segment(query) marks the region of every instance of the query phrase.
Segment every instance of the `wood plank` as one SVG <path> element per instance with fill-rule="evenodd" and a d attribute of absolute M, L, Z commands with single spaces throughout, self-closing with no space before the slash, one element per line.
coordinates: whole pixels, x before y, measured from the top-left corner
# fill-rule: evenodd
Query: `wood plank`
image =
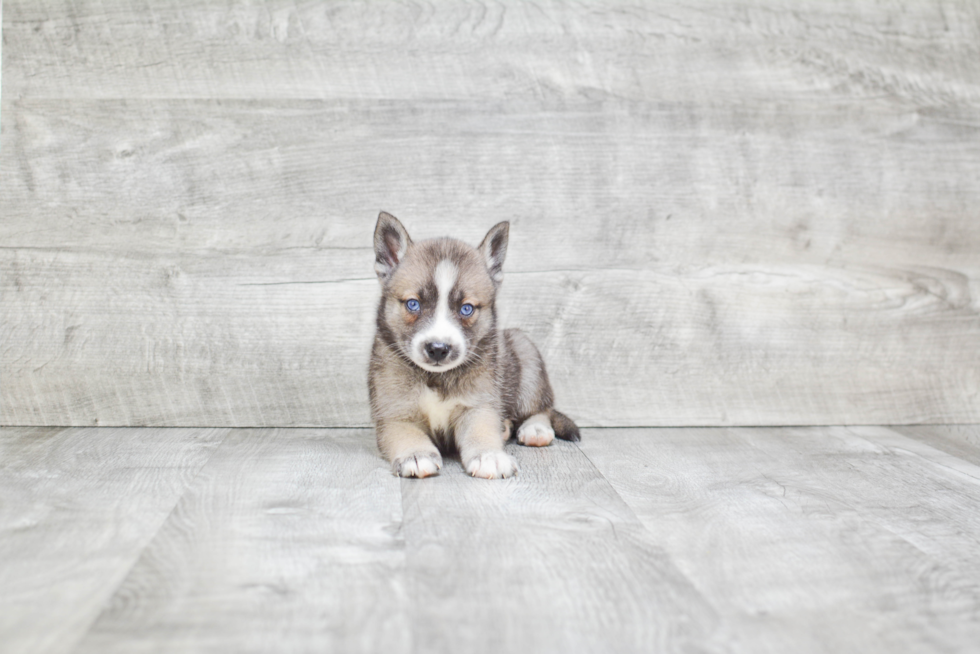
<path fill-rule="evenodd" d="M 280 651 L 406 652 L 410 650 L 409 625 L 405 622 L 404 543 L 399 529 L 402 515 L 398 481 L 377 454 L 371 431 L 273 430 L 233 430 L 178 505 L 79 646 L 76 652 L 257 652 Z"/>
<path fill-rule="evenodd" d="M 222 430 L 7 428 L 0 430 L 0 619 L 0 651 L 55 654 L 72 652 L 186 489 L 226 433 Z"/>
<path fill-rule="evenodd" d="M 604 430 L 582 441 L 582 449 L 654 535 L 655 539 L 721 614 L 719 631 L 744 651 L 970 652 L 980 639 L 980 547 L 980 467 L 912 441 L 884 427 L 781 429 L 700 429 Z"/>
<path fill-rule="evenodd" d="M 921 441 L 936 449 L 940 450 L 975 465 L 980 465 L 980 425 L 921 425 L 919 426 L 896 426 L 891 429 L 907 437 Z"/>
<path fill-rule="evenodd" d="M 64 100 L 19 100 L 11 92 L 4 96 L 4 115 L 12 128 L 1 133 L 0 171 L 5 179 L 0 240 L 7 247 L 59 247 L 122 251 L 201 250 L 242 254 L 367 248 L 379 208 L 396 213 L 416 238 L 453 235 L 476 243 L 497 220 L 513 220 L 511 272 L 590 267 L 644 269 L 660 264 L 771 262 L 909 264 L 943 267 L 969 264 L 980 247 L 980 221 L 975 220 L 980 191 L 970 171 L 980 163 L 979 122 L 970 103 L 937 107 L 894 100 L 835 99 L 797 95 L 744 107 L 699 103 L 610 100 L 566 107 L 489 107 L 478 101 L 420 102 L 410 112 L 400 103 L 294 101 Z"/>
<path fill-rule="evenodd" d="M 928 269 L 714 266 L 707 268 L 656 272 L 601 270 L 511 274 L 504 287 L 502 322 L 525 328 L 544 353 L 560 405 L 585 425 L 916 422 L 975 419 L 980 409 L 973 400 L 980 385 L 980 321 L 966 303 L 948 299 L 965 296 L 980 275 L 972 272 L 969 280 Z M 4 386 L 0 390 L 6 424 L 368 426 L 366 370 L 378 284 L 372 279 L 340 281 L 349 260 L 369 269 L 370 255 L 311 254 L 289 258 L 178 254 L 116 256 L 96 252 L 0 250 Z"/>
<path fill-rule="evenodd" d="M 695 650 L 709 640 L 716 618 L 712 609 L 651 540 L 634 515 L 573 443 L 557 442 L 552 447 L 537 449 L 508 446 L 522 468 L 517 478 L 486 484 L 467 476 L 458 461 L 448 461 L 441 475 L 428 480 L 402 480 L 409 597 L 416 652 L 666 652 Z"/>
<path fill-rule="evenodd" d="M 637 0 L 605 0 L 580 4 L 564 2 L 531 5 L 514 1 L 495 3 L 384 4 L 382 9 L 364 2 L 324 5 L 280 0 L 259 5 L 210 3 L 203 0 L 152 4 L 125 0 L 65 4 L 56 0 L 6 0 L 4 16 L 7 57 L 4 79 L 22 97 L 346 98 L 415 101 L 422 99 L 485 98 L 497 103 L 585 101 L 609 97 L 644 99 L 655 96 L 685 101 L 730 103 L 812 88 L 836 95 L 930 96 L 937 105 L 952 99 L 979 100 L 980 73 L 973 64 L 980 55 L 980 9 L 968 2 L 875 3 L 874 7 L 852 3 L 790 0 L 746 1 L 709 0 L 653 5 Z"/>
<path fill-rule="evenodd" d="M 0 389 L 4 421 L 9 424 L 226 425 L 368 425 L 366 372 L 374 324 L 366 315 L 378 292 L 376 278 L 340 282 L 350 257 L 314 255 L 271 258 L 132 253 L 122 259 L 97 252 L 19 251 L 0 251 L 2 264 L 3 366 L 6 382 Z M 360 265 L 371 274 L 372 259 L 362 253 Z"/>

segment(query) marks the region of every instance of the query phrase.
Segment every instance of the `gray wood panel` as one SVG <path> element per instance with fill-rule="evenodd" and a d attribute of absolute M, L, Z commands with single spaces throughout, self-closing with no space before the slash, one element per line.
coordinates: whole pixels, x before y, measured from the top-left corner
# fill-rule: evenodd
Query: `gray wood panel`
<path fill-rule="evenodd" d="M 376 279 L 341 282 L 343 263 L 321 255 L 278 257 L 131 253 L 124 258 L 91 251 L 18 250 L 10 260 L 9 251 L 0 253 L 5 265 L 4 343 L 19 342 L 27 346 L 14 354 L 10 347 L 5 362 L 4 419 L 6 423 L 169 425 L 211 423 L 230 425 L 268 425 L 367 424 L 366 366 L 374 326 L 364 315 L 377 292 Z M 365 268 L 373 265 L 371 257 L 360 257 Z M 66 300 L 51 303 L 52 292 Z"/>
<path fill-rule="evenodd" d="M 405 553 L 399 528 L 401 517 L 399 482 L 378 455 L 371 431 L 280 430 L 235 430 L 228 436 L 179 503 L 79 645 L 75 652 L 404 652 L 410 651 L 405 613 Z"/>
<path fill-rule="evenodd" d="M 893 427 L 894 431 L 910 438 L 922 441 L 934 448 L 970 462 L 976 465 L 980 465 L 980 427 L 973 425 L 922 425 L 918 426 L 907 426 Z"/>
<path fill-rule="evenodd" d="M 631 510 L 574 444 L 558 442 L 547 448 L 507 447 L 520 466 L 518 477 L 498 483 L 480 484 L 465 474 L 458 462 L 449 463 L 441 476 L 429 480 L 402 480 L 411 623 L 418 652 L 666 652 L 699 651 L 718 627 L 715 611 L 655 544 Z"/>
<path fill-rule="evenodd" d="M 517 479 L 488 483 L 468 477 L 457 462 L 448 462 L 441 476 L 418 483 L 394 478 L 376 454 L 370 430 L 325 432 L 282 430 L 273 432 L 235 431 L 222 445 L 145 552 L 76 651 L 107 652 L 299 651 L 526 652 L 685 651 L 706 639 L 714 627 L 715 613 L 647 536 L 641 524 L 575 446 L 564 442 L 543 450 L 514 449 L 523 470 Z"/>
<path fill-rule="evenodd" d="M 931 438 L 964 439 L 980 427 L 929 428 L 922 438 L 908 438 L 892 428 L 860 427 L 681 429 L 588 429 L 581 445 L 562 442 L 540 449 L 508 447 L 522 465 L 518 477 L 502 481 L 474 480 L 449 458 L 440 477 L 399 481 L 376 453 L 372 430 L 215 430 L 4 428 L 0 434 L 0 652 L 253 652 L 266 651 L 517 652 L 619 652 L 838 653 L 973 652 L 980 634 L 980 465 L 930 445 Z"/>
<path fill-rule="evenodd" d="M 9 48 L 9 83 L 29 97 L 361 98 L 381 101 L 486 97 L 497 102 L 586 100 L 610 96 L 646 101 L 652 97 L 699 102 L 770 100 L 775 91 L 870 97 L 928 98 L 938 104 L 966 99 L 978 102 L 978 17 L 980 10 L 974 3 L 951 0 L 876 3 L 872 6 L 841 2 L 778 0 L 749 1 L 705 0 L 653 5 L 637 0 L 601 0 L 582 4 L 502 2 L 403 4 L 360 1 L 324 4 L 280 0 L 259 4 L 218 4 L 197 0 L 174 3 L 114 0 L 66 5 L 60 0 L 9 0 L 5 4 L 5 41 Z"/>
<path fill-rule="evenodd" d="M 474 242 L 498 219 L 514 221 L 502 304 L 506 326 L 524 326 L 545 352 L 561 406 L 585 425 L 673 425 L 970 422 L 980 421 L 980 200 L 979 8 L 958 2 L 880 3 L 870 7 L 819 2 L 525 4 L 345 5 L 245 5 L 9 2 L 4 7 L 0 223 L 0 420 L 3 424 L 315 426 L 368 425 L 364 376 L 376 295 L 369 246 L 374 217 L 382 207 L 403 218 L 414 236 L 458 235 Z"/>
<path fill-rule="evenodd" d="M 11 428 L 0 430 L 0 653 L 67 654 L 73 651 L 172 510 L 177 501 L 225 435 L 225 430 L 107 429 Z"/>
<path fill-rule="evenodd" d="M 285 255 L 297 249 L 367 249 L 379 206 L 397 213 L 415 237 L 453 235 L 477 242 L 498 219 L 514 220 L 512 271 L 575 267 L 646 269 L 664 264 L 858 262 L 957 266 L 972 260 L 980 244 L 980 231 L 975 206 L 980 190 L 970 168 L 980 161 L 980 129 L 972 103 L 936 106 L 879 99 L 811 97 L 794 93 L 746 106 L 610 98 L 562 107 L 485 104 L 478 99 L 451 102 L 419 101 L 410 105 L 333 100 L 20 99 L 5 81 L 2 172 L 5 179 L 0 234 L 6 247 L 55 247 L 129 251 L 192 250 Z"/>
<path fill-rule="evenodd" d="M 673 273 L 580 270 L 516 273 L 505 282 L 503 324 L 525 327 L 544 352 L 561 407 L 585 425 L 820 422 L 923 422 L 970 418 L 976 409 L 972 390 L 980 381 L 980 331 L 969 308 L 953 306 L 936 295 L 967 292 L 955 276 L 931 271 L 792 269 L 780 272 L 721 266 Z M 88 251 L 19 250 L 0 252 L 4 268 L 4 342 L 24 345 L 5 349 L 4 419 L 7 423 L 169 425 L 367 425 L 366 364 L 373 328 L 370 317 L 378 293 L 375 279 L 344 280 L 350 259 L 369 267 L 369 254 L 299 253 L 289 257 L 230 257 L 220 254 L 107 255 Z"/>
<path fill-rule="evenodd" d="M 980 467 L 883 427 L 816 427 L 789 429 L 705 429 L 603 430 L 582 441 L 581 448 L 649 529 L 656 544 L 664 549 L 719 612 L 725 639 L 743 651 L 854 652 L 972 651 L 980 636 Z"/>

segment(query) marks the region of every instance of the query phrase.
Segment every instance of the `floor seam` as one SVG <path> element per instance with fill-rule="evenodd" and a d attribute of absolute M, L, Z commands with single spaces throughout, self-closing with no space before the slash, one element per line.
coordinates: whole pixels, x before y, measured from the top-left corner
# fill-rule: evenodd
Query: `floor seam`
<path fill-rule="evenodd" d="M 222 428 L 226 431 L 206 459 L 191 476 L 183 489 L 153 531 L 151 535 L 142 546 L 138 548 L 138 552 L 125 572 L 107 595 L 106 599 L 95 616 L 76 641 L 67 652 L 75 654 L 106 610 L 110 606 L 113 599 L 124 584 L 147 550 L 154 542 L 162 529 L 169 521 L 177 507 L 211 462 L 216 454 L 224 445 L 234 428 Z"/>
<path fill-rule="evenodd" d="M 604 481 L 626 509 L 628 509 L 630 515 L 635 523 L 642 528 L 644 532 L 652 533 L 644 522 L 640 519 L 638 515 L 631 505 L 625 500 L 612 482 L 592 460 L 588 455 L 581 447 L 579 442 L 572 443 L 592 468 L 597 475 Z"/>

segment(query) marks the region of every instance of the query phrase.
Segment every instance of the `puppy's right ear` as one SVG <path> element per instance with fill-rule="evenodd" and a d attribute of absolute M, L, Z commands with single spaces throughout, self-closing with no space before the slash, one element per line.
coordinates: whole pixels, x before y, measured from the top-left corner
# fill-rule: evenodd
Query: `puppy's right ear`
<path fill-rule="evenodd" d="M 374 235 L 374 246 L 376 258 L 375 269 L 381 283 L 386 283 L 403 258 L 409 246 L 412 242 L 405 228 L 397 218 L 385 212 L 380 212 Z"/>

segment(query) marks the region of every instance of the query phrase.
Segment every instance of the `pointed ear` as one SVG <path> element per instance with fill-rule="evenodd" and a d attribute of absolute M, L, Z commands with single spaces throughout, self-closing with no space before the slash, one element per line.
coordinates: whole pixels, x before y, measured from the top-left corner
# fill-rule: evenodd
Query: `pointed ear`
<path fill-rule="evenodd" d="M 403 258 L 409 246 L 412 242 L 405 228 L 397 218 L 385 212 L 380 212 L 374 234 L 374 246 L 376 258 L 375 269 L 381 283 L 383 284 L 388 280 Z"/>
<path fill-rule="evenodd" d="M 490 229 L 478 248 L 485 260 L 489 273 L 495 284 L 502 283 L 502 267 L 506 256 L 509 233 L 509 222 L 505 221 L 499 223 Z"/>

